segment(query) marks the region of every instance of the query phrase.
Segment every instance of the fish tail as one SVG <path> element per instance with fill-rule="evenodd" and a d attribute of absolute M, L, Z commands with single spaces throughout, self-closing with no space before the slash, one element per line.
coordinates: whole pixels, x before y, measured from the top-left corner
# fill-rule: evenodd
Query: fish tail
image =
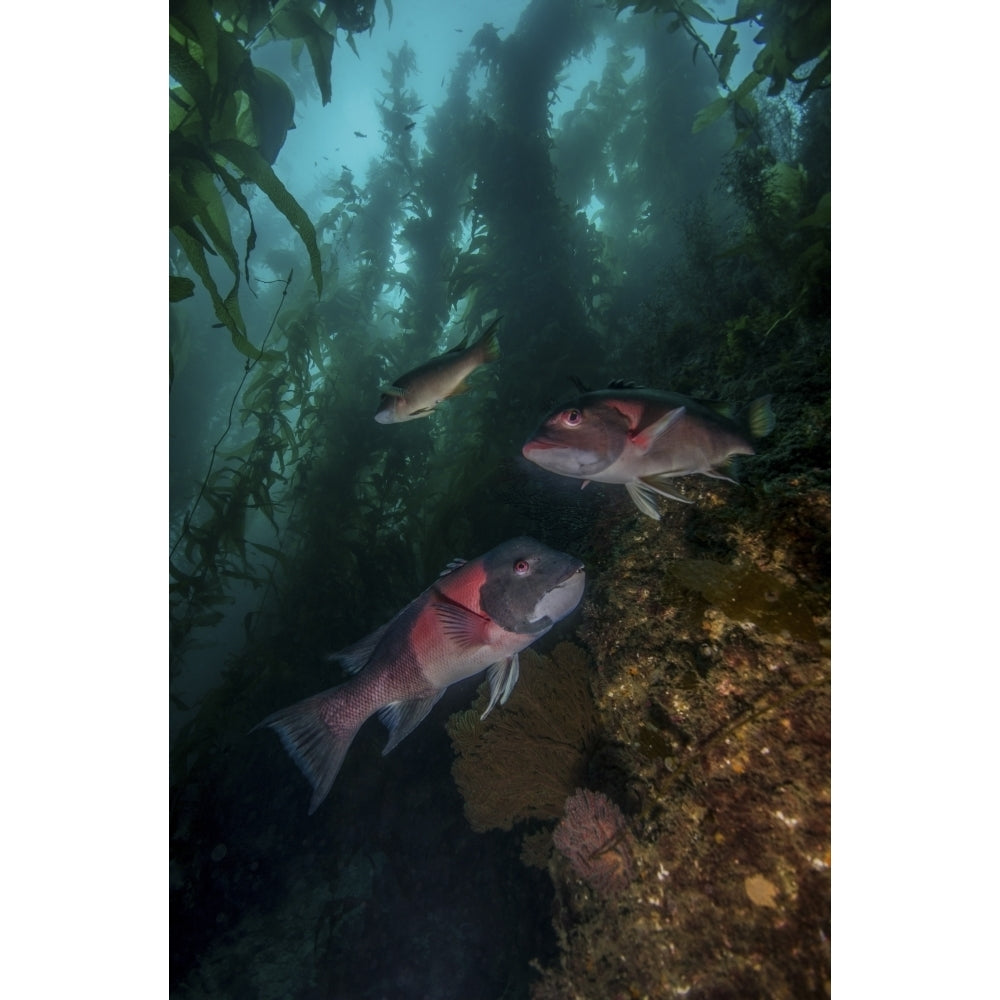
<path fill-rule="evenodd" d="M 336 728 L 332 721 L 337 717 L 338 688 L 333 688 L 274 713 L 263 720 L 254 728 L 269 727 L 276 731 L 284 747 L 311 784 L 313 789 L 308 811 L 311 816 L 327 795 L 338 773 L 359 726 Z"/>
<path fill-rule="evenodd" d="M 771 405 L 772 395 L 767 395 L 759 398 L 750 403 L 746 408 L 745 419 L 751 435 L 755 438 L 761 438 L 769 434 L 775 426 L 775 419 Z"/>
<path fill-rule="evenodd" d="M 500 356 L 500 347 L 497 335 L 496 330 L 501 318 L 498 316 L 493 321 L 479 340 L 476 345 L 482 352 L 482 363 L 486 363 L 496 361 Z"/>

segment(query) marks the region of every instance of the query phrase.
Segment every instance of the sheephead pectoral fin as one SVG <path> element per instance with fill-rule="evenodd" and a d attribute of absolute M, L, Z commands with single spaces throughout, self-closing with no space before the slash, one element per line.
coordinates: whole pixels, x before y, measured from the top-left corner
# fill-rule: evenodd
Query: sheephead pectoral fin
<path fill-rule="evenodd" d="M 308 810 L 311 816 L 327 795 L 340 769 L 358 727 L 338 731 L 330 727 L 325 720 L 330 714 L 328 703 L 338 689 L 331 689 L 268 716 L 254 728 L 269 727 L 276 731 L 284 747 L 313 787 L 313 791 Z"/>
<path fill-rule="evenodd" d="M 660 514 L 655 502 L 655 491 L 638 481 L 625 482 L 626 488 L 633 502 L 640 511 L 655 520 L 660 521 Z"/>
<path fill-rule="evenodd" d="M 378 711 L 378 715 L 389 731 L 389 739 L 382 752 L 383 756 L 390 752 L 420 724 L 447 689 L 443 688 L 427 698 L 395 702 L 388 704 Z"/>
<path fill-rule="evenodd" d="M 491 620 L 474 612 L 436 589 L 433 594 L 432 605 L 443 632 L 452 641 L 461 647 L 471 649 L 479 648 L 488 643 L 490 636 Z"/>
<path fill-rule="evenodd" d="M 514 654 L 504 661 L 496 662 L 488 668 L 488 678 L 490 685 L 490 700 L 486 709 L 481 716 L 481 720 L 485 718 L 497 704 L 505 704 L 518 680 L 519 674 L 519 664 L 518 653 Z"/>
<path fill-rule="evenodd" d="M 638 451 L 644 453 L 686 413 L 686 408 L 681 406 L 669 411 L 651 425 L 630 435 L 631 441 Z"/>
<path fill-rule="evenodd" d="M 644 486 L 653 491 L 657 494 L 666 498 L 676 500 L 683 503 L 692 503 L 692 500 L 666 487 L 673 477 L 661 475 L 653 475 L 651 476 L 641 477 L 641 482 Z"/>
<path fill-rule="evenodd" d="M 380 394 L 386 396 L 401 398 L 405 398 L 405 391 L 400 387 L 393 385 L 385 385 L 380 388 Z"/>

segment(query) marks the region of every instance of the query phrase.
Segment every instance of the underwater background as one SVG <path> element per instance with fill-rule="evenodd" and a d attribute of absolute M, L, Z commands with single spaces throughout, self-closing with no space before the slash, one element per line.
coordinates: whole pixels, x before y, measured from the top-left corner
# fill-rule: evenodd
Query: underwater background
<path fill-rule="evenodd" d="M 767 1 L 598 3 L 561 0 L 460 5 L 179 0 L 170 4 L 170 641 L 170 982 L 176 998 L 465 998 L 812 997 L 830 993 L 830 5 Z M 457 557 L 471 558 L 520 533 L 582 559 L 588 579 L 582 605 L 521 657 L 521 677 L 508 702 L 480 721 L 486 702 L 479 676 L 451 686 L 423 724 L 386 758 L 382 723 L 369 720 L 353 743 L 328 799 L 308 817 L 308 784 L 270 731 L 251 731 L 269 713 L 344 680 L 326 657 L 384 624 Z M 636 510 L 623 487 L 554 476 L 521 457 L 523 443 L 551 407 L 619 379 L 741 407 L 770 394 L 776 426 L 738 466 L 739 484 L 694 475 L 674 481 L 691 504 L 662 498 L 658 522 Z M 373 420 L 383 386 L 499 318 L 500 355 L 427 417 L 388 427 Z"/>

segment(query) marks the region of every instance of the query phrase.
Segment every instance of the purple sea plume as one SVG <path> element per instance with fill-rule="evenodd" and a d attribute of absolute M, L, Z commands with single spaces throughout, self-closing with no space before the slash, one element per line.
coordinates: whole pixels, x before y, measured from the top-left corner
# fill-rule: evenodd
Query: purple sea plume
<path fill-rule="evenodd" d="M 558 850 L 570 861 L 575 872 L 600 894 L 614 895 L 624 890 L 635 877 L 635 872 L 630 843 L 630 837 L 622 811 L 602 793 L 579 788 L 566 802 L 564 816 L 553 831 L 553 841 Z"/>

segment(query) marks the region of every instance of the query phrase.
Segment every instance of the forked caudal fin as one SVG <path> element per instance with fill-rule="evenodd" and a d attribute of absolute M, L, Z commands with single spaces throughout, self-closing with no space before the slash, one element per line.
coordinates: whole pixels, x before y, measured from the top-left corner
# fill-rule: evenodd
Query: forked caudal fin
<path fill-rule="evenodd" d="M 312 785 L 313 791 L 308 810 L 311 816 L 327 795 L 340 769 L 349 747 L 357 731 L 357 727 L 349 730 L 334 730 L 326 723 L 325 718 L 330 716 L 330 699 L 337 689 L 333 688 L 270 715 L 254 728 L 269 727 L 277 732 L 286 750 Z"/>

